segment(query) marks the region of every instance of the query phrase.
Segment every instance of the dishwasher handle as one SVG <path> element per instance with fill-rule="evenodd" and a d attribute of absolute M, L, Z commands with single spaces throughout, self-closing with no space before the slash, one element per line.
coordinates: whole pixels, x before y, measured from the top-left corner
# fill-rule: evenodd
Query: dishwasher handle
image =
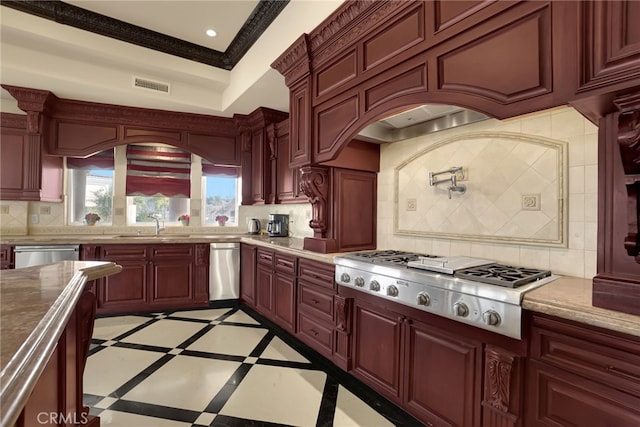
<path fill-rule="evenodd" d="M 79 246 L 15 246 L 14 253 L 42 252 L 79 252 Z"/>

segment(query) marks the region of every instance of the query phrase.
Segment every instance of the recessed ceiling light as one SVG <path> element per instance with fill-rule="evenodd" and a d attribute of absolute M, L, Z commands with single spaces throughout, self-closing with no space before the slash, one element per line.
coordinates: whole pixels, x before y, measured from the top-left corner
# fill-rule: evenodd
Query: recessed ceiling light
<path fill-rule="evenodd" d="M 216 31 L 212 29 L 207 29 L 206 32 L 207 36 L 211 37 L 215 37 L 217 36 L 217 32 Z"/>

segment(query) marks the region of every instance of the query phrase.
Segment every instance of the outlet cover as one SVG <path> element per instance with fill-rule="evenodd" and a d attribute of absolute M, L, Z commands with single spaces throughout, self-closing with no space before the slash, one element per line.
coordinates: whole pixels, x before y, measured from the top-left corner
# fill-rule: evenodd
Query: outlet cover
<path fill-rule="evenodd" d="M 417 209 L 417 200 L 412 198 L 413 199 L 407 199 L 406 204 L 406 210 L 409 211 L 416 211 Z"/>
<path fill-rule="evenodd" d="M 39 213 L 42 215 L 50 215 L 51 213 L 51 207 L 49 206 L 40 206 L 39 209 Z"/>
<path fill-rule="evenodd" d="M 1 205 L 0 208 L 0 214 L 8 214 L 10 213 L 10 209 L 9 205 Z"/>
<path fill-rule="evenodd" d="M 522 210 L 536 211 L 540 211 L 540 194 L 529 194 L 525 195 L 522 195 Z"/>

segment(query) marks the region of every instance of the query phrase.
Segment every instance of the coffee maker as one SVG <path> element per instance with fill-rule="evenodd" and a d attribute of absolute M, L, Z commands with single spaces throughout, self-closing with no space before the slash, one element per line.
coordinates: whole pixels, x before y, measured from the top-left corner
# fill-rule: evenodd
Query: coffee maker
<path fill-rule="evenodd" d="M 289 233 L 289 215 L 281 214 L 269 214 L 268 218 L 267 227 L 267 232 L 270 237 L 287 237 Z"/>

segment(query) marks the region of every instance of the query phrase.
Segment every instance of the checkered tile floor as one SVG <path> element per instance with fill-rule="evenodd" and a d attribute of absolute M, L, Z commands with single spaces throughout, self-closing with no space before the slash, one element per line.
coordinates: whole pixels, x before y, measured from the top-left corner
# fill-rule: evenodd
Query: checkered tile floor
<path fill-rule="evenodd" d="M 289 337 L 253 313 L 236 308 L 211 309 L 128 315 L 96 319 L 92 345 L 84 376 L 85 404 L 91 406 L 91 413 L 100 416 L 102 427 L 238 426 L 364 426 L 371 427 L 419 425 L 415 420 L 348 375 L 329 365 L 314 352 Z"/>

